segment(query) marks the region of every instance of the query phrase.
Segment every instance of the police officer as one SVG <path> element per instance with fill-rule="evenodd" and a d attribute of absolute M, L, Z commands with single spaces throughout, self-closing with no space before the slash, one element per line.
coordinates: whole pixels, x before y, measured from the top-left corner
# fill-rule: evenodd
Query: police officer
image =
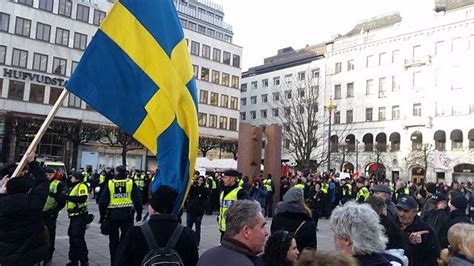
<path fill-rule="evenodd" d="M 46 175 L 48 178 L 50 183 L 49 186 L 49 194 L 46 201 L 45 205 L 43 209 L 43 221 L 46 227 L 48 228 L 50 243 L 48 256 L 45 260 L 43 265 L 51 265 L 51 262 L 53 255 L 55 247 L 56 223 L 59 211 L 65 206 L 65 202 L 64 197 L 62 194 L 64 189 L 63 183 L 58 180 L 55 180 L 54 177 L 56 173 L 54 169 L 48 167 L 45 170 Z"/>
<path fill-rule="evenodd" d="M 135 184 L 140 191 L 141 198 L 142 200 L 142 204 L 144 203 L 145 197 L 146 182 L 144 173 L 141 172 L 137 170 L 137 171 L 133 177 L 133 180 Z"/>
<path fill-rule="evenodd" d="M 210 196 L 206 205 L 206 214 L 211 216 L 214 209 L 214 203 L 213 198 L 215 198 L 215 194 L 217 193 L 217 184 L 213 177 L 210 174 L 206 179 L 206 185 L 210 192 Z"/>
<path fill-rule="evenodd" d="M 226 170 L 222 178 L 224 186 L 223 190 L 220 194 L 220 206 L 218 220 L 218 227 L 221 234 L 221 241 L 226 229 L 226 214 L 229 207 L 236 201 L 242 199 L 248 198 L 245 191 L 238 185 L 237 180 L 241 175 L 238 171 L 232 170 Z"/>
<path fill-rule="evenodd" d="M 101 223 L 105 222 L 109 223 L 110 232 L 109 235 L 109 248 L 111 260 L 112 266 L 114 262 L 115 253 L 121 239 L 123 239 L 128 231 L 133 225 L 133 221 L 134 209 L 137 212 L 136 221 L 140 221 L 142 218 L 142 204 L 141 193 L 139 189 L 132 179 L 127 177 L 126 169 L 123 165 L 116 167 L 116 174 L 114 178 L 108 181 L 107 185 L 105 185 L 99 202 L 100 220 Z"/>
<path fill-rule="evenodd" d="M 273 197 L 275 189 L 272 179 L 272 175 L 270 174 L 268 174 L 266 179 L 263 181 L 263 185 L 267 193 L 266 195 L 265 208 L 265 215 L 271 218 L 273 215 Z"/>
<path fill-rule="evenodd" d="M 70 221 L 68 232 L 70 246 L 69 255 L 70 263 L 66 264 L 69 266 L 75 266 L 79 265 L 79 261 L 83 265 L 88 265 L 88 251 L 85 239 L 85 234 L 88 216 L 87 207 L 87 202 L 89 194 L 88 186 L 82 182 L 84 176 L 80 173 L 74 173 L 70 180 L 71 181 L 71 185 L 65 197 L 67 210 Z"/>
<path fill-rule="evenodd" d="M 360 177 L 357 181 L 356 186 L 358 190 L 356 196 L 355 200 L 359 203 L 363 203 L 366 202 L 366 201 L 370 195 L 370 192 L 365 185 L 365 179 L 364 177 Z"/>
<path fill-rule="evenodd" d="M 343 204 L 346 202 L 351 200 L 352 198 L 352 186 L 350 182 L 351 180 L 350 178 L 346 178 L 343 180 L 342 193 L 342 198 L 341 203 Z"/>

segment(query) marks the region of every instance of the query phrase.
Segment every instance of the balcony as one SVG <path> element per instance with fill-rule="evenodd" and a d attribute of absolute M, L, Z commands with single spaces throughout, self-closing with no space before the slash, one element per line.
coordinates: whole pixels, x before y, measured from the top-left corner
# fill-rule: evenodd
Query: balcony
<path fill-rule="evenodd" d="M 419 67 L 427 65 L 428 67 L 431 63 L 431 56 L 429 55 L 425 55 L 427 56 L 415 57 L 409 59 L 405 59 L 404 61 L 404 65 L 405 69 L 412 67 Z"/>

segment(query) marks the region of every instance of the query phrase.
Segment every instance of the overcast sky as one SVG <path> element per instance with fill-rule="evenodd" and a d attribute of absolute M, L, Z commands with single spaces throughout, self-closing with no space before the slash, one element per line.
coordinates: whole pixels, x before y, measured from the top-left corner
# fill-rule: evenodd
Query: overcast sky
<path fill-rule="evenodd" d="M 347 33 L 360 21 L 376 16 L 396 11 L 402 11 L 408 8 L 415 14 L 421 5 L 432 5 L 434 0 L 311 0 L 292 0 L 288 1 L 278 0 L 212 0 L 223 6 L 225 15 L 224 20 L 233 26 L 234 36 L 234 43 L 243 47 L 243 54 L 242 63 L 244 71 L 251 67 L 263 64 L 263 58 L 274 55 L 281 48 L 291 46 L 295 49 L 303 48 L 307 44 L 311 45 L 329 40 L 334 35 Z"/>

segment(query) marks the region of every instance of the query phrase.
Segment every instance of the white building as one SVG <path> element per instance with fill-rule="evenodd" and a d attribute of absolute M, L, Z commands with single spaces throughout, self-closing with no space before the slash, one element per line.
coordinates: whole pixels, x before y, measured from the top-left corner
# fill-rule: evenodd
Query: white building
<path fill-rule="evenodd" d="M 411 9 L 416 11 L 389 14 L 364 21 L 357 25 L 350 32 L 327 43 L 324 62 L 325 67 L 324 90 L 324 101 L 333 98 L 337 106 L 333 119 L 333 130 L 341 132 L 350 127 L 350 132 L 330 138 L 334 141 L 331 167 L 357 171 L 366 176 L 376 173 L 381 177 L 398 178 L 420 182 L 426 170 L 426 181 L 450 181 L 454 178 L 459 181 L 474 180 L 474 78 L 470 73 L 473 68 L 474 50 L 474 1 L 445 1 L 444 5 Z M 248 83 L 246 78 L 242 83 Z M 422 151 L 427 150 L 426 156 Z"/>
<path fill-rule="evenodd" d="M 65 83 L 79 61 L 82 54 L 113 2 L 104 0 L 87 1 L 83 0 L 13 0 L 1 2 L 0 10 L 0 133 L 0 161 L 7 162 L 18 159 L 18 155 L 24 153 L 33 136 L 27 134 L 17 139 L 9 117 L 41 118 L 46 115 L 61 92 Z M 237 101 L 239 93 L 241 47 L 232 44 L 232 27 L 223 21 L 224 14 L 221 7 L 211 2 L 198 0 L 175 2 L 188 40 L 194 66 L 199 71 L 202 78 L 197 83 L 199 89 L 218 93 L 219 106 L 200 104 L 199 109 L 207 114 L 217 114 L 220 124 L 218 128 L 214 123 L 200 129 L 206 135 L 223 136 L 227 138 L 236 138 L 238 111 Z M 83 167 L 91 165 L 94 169 L 121 164 L 120 150 L 107 146 L 87 143 L 80 146 L 77 165 Z M 70 93 L 56 117 L 68 121 L 80 121 L 97 124 L 111 124 L 108 120 L 98 113 L 92 110 L 81 100 Z M 39 154 L 65 161 L 68 165 L 72 165 L 71 143 L 51 133 L 47 133 L 39 146 Z M 147 165 L 147 153 L 144 149 L 129 152 L 127 162 L 129 168 L 145 169 Z M 206 68 L 210 71 L 218 71 L 226 74 L 227 80 L 223 79 L 216 84 L 205 82 L 203 76 Z M 207 59 L 212 52 L 212 60 Z M 150 160 L 151 165 L 156 160 Z"/>

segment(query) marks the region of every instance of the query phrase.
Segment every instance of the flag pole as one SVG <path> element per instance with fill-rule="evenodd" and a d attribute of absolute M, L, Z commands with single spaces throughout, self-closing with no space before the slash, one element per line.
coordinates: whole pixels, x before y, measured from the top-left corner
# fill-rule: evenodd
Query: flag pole
<path fill-rule="evenodd" d="M 69 92 L 65 89 L 64 88 L 62 92 L 56 101 L 53 107 L 35 136 L 33 140 L 29 146 L 15 170 L 12 176 L 13 177 L 17 177 L 21 171 L 22 171 L 25 166 L 27 157 L 28 154 L 35 150 L 41 139 L 42 138 L 53 119 L 63 102 L 68 93 Z"/>

